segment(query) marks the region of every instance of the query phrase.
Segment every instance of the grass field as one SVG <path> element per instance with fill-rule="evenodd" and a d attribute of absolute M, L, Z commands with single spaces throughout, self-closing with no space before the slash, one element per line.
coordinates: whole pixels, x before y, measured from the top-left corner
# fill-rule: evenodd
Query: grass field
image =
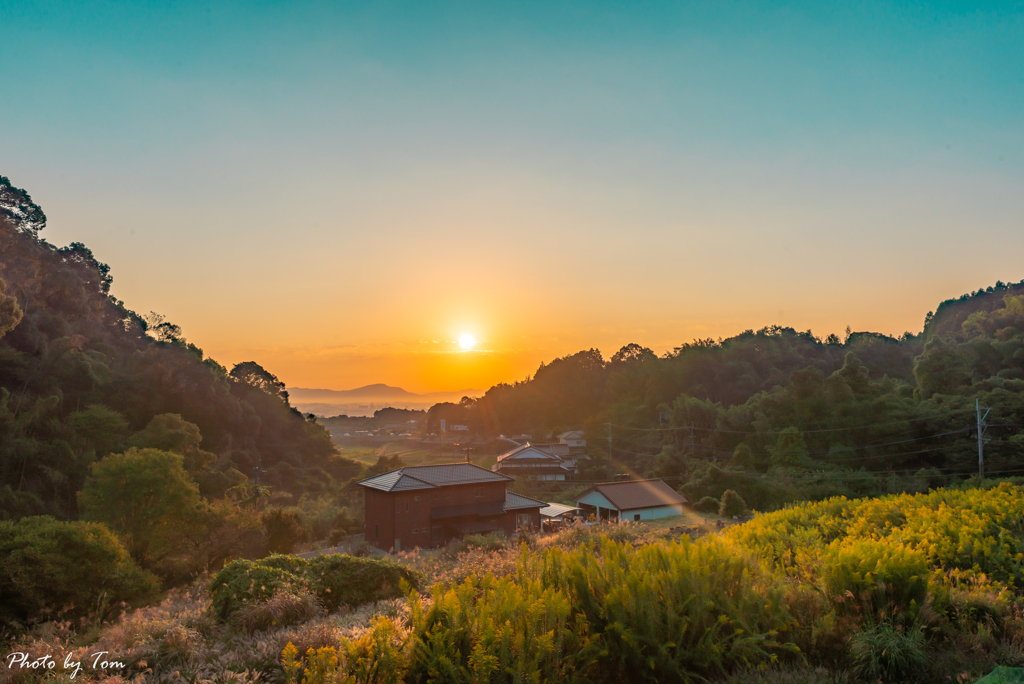
<path fill-rule="evenodd" d="M 339 450 L 342 456 L 367 465 L 374 465 L 381 455 L 399 456 L 405 465 L 427 465 L 458 462 L 465 461 L 465 453 L 461 451 L 440 450 L 411 449 L 396 443 L 390 443 L 377 447 L 355 446 L 338 446 Z M 475 456 L 471 455 L 471 461 L 488 469 L 494 462 L 495 456 Z"/>

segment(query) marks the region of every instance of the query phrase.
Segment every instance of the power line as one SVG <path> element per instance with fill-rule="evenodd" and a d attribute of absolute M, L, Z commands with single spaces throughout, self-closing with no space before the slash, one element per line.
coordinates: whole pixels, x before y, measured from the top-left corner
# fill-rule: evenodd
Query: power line
<path fill-rule="evenodd" d="M 904 444 L 962 433 L 970 429 L 969 427 L 964 427 L 957 430 L 909 439 L 890 442 L 861 445 L 843 445 L 839 448 L 853 450 L 875 448 Z M 716 451 L 722 453 L 734 453 L 730 450 L 708 445 L 701 445 L 701 448 L 710 451 Z M 836 453 L 832 448 L 825 450 L 807 450 L 807 455 L 818 454 L 832 454 Z M 762 451 L 756 451 L 751 452 L 761 455 L 770 455 L 770 452 Z M 643 456 L 652 454 L 642 454 L 631 452 L 626 452 Z M 625 451 L 620 448 L 616 449 L 620 451 Z"/>
<path fill-rule="evenodd" d="M 756 431 L 730 430 L 714 428 L 698 427 L 692 425 L 671 427 L 647 428 L 636 427 L 607 423 L 619 429 L 646 432 L 666 432 L 684 430 L 688 431 L 695 430 L 718 433 L 741 434 L 774 435 L 781 434 L 785 430 L 767 431 Z M 872 428 L 915 421 L 933 420 L 938 416 L 927 416 L 925 417 L 910 417 L 900 420 L 856 426 L 822 429 L 805 430 L 801 429 L 801 434 L 845 431 Z M 956 413 L 973 412 L 974 408 L 949 409 L 946 413 Z"/>

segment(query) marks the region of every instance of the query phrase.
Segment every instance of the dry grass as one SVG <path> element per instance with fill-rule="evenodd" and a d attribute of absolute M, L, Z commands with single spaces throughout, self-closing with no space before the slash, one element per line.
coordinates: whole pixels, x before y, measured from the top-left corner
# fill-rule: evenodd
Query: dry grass
<path fill-rule="evenodd" d="M 0 665 L 0 684 L 14 684 L 59 681 L 68 674 L 60 668 L 67 655 L 88 665 L 94 652 L 108 651 L 109 657 L 126 663 L 124 670 L 97 671 L 85 666 L 73 681 L 77 684 L 101 681 L 111 684 L 143 682 L 212 684 L 216 682 L 275 683 L 281 681 L 280 653 L 291 641 L 299 651 L 338 645 L 343 638 L 355 640 L 367 633 L 374 617 L 389 616 L 400 629 L 407 629 L 409 610 L 405 599 L 396 599 L 327 614 L 312 596 L 283 593 L 244 612 L 229 626 L 213 621 L 206 587 L 210 579 L 204 576 L 191 586 L 171 591 L 162 602 L 125 614 L 100 630 L 78 631 L 68 622 L 45 623 L 6 650 L 27 652 L 32 659 L 50 655 L 60 661 L 50 675 L 39 671 L 10 670 Z M 424 575 L 426 585 L 459 583 L 471 575 L 507 576 L 515 573 L 523 539 L 511 538 L 504 549 L 452 548 L 433 550 L 416 550 L 400 553 L 396 559 Z M 639 545 L 682 534 L 678 529 L 687 519 L 679 518 L 651 523 L 627 523 L 620 525 L 578 525 L 553 535 L 526 539 L 540 549 L 558 546 L 569 550 L 602 534 Z"/>

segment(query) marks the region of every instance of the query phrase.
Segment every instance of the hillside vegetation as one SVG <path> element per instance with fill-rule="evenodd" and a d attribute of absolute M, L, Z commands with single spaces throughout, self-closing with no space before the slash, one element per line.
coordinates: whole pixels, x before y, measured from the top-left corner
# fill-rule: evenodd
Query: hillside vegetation
<path fill-rule="evenodd" d="M 291 549 L 304 535 L 325 538 L 332 532 L 342 535 L 358 526 L 354 515 L 346 511 L 339 491 L 363 466 L 340 457 L 325 429 L 290 406 L 282 382 L 253 361 L 239 364 L 229 371 L 186 340 L 179 327 L 154 314 L 141 316 L 110 295 L 111 271 L 80 243 L 58 248 L 41 237 L 47 218 L 27 193 L 0 176 L 0 520 L 14 521 L 46 515 L 54 522 L 80 519 L 107 526 L 131 556 L 130 562 L 157 573 L 166 584 L 180 583 L 207 567 L 217 567 L 228 558 Z M 38 523 L 31 535 L 16 524 L 0 527 L 0 547 L 32 537 L 45 547 L 68 535 L 77 539 L 86 529 Z M 59 606 L 42 603 L 25 612 L 4 613 L 1 628 L 17 628 Z M 11 601 L 10 586 L 0 584 L 0 603 Z M 79 602 L 77 612 L 91 609 Z M 44 575 L 51 568 L 35 566 Z"/>
<path fill-rule="evenodd" d="M 538 540 L 524 536 L 520 550 L 485 544 L 426 554 L 433 558 L 450 556 L 457 567 L 473 569 L 459 578 L 433 574 L 423 552 L 400 555 L 396 563 L 329 556 L 310 562 L 282 555 L 261 564 L 235 563 L 218 576 L 171 595 L 163 604 L 128 614 L 82 644 L 60 626 L 39 629 L 16 646 L 34 655 L 65 643 L 76 655 L 103 649 L 124 656 L 126 679 L 142 674 L 160 681 L 423 682 L 702 682 L 972 682 L 998 665 L 1024 666 L 1024 498 L 1019 488 L 1005 483 L 985 489 L 943 490 L 870 499 L 837 498 L 789 507 L 692 542 L 688 536 L 651 536 L 642 523 L 572 529 Z M 407 598 L 373 602 L 375 586 L 391 591 L 401 583 Z M 423 571 L 434 586 L 422 594 L 413 588 Z M 38 680 L 37 673 L 20 673 L 16 679 Z M 341 601 L 327 591 L 331 587 L 346 594 Z M 381 580 L 357 583 L 354 575 Z"/>
<path fill-rule="evenodd" d="M 595 348 L 543 364 L 527 381 L 492 387 L 482 398 L 433 407 L 427 416 L 431 425 L 441 418 L 469 423 L 482 433 L 511 435 L 525 432 L 542 441 L 565 429 L 584 429 L 592 457 L 580 479 L 599 482 L 624 472 L 666 479 L 696 501 L 703 497 L 720 498 L 727 489 L 738 491 L 751 506 L 763 510 L 791 501 L 839 495 L 860 496 L 926 489 L 959 481 L 979 473 L 976 401 L 986 415 L 985 477 L 1012 477 L 1024 474 L 1019 458 L 1024 441 L 1024 283 L 998 284 L 944 303 L 926 317 L 923 332 L 892 338 L 881 334 L 849 332 L 844 340 L 773 325 L 723 340 L 695 340 L 660 357 L 637 344 L 626 345 L 606 361 Z"/>

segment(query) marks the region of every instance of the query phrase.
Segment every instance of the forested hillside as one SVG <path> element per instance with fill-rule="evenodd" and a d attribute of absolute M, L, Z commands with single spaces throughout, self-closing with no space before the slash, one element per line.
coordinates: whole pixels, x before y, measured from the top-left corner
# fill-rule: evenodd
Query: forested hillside
<path fill-rule="evenodd" d="M 23 192 L 0 176 L 0 519 L 45 514 L 69 520 L 78 517 L 78 493 L 95 461 L 128 448 L 154 448 L 178 453 L 205 498 L 217 498 L 233 487 L 243 489 L 259 467 L 262 481 L 292 494 L 327 491 L 335 480 L 343 482 L 358 473 L 359 466 L 338 456 L 325 429 L 290 407 L 281 382 L 254 362 L 239 364 L 230 372 L 184 338 L 180 329 L 156 314 L 141 316 L 110 295 L 111 273 L 80 242 L 57 248 L 39 236 L 46 224 L 45 213 Z"/>
<path fill-rule="evenodd" d="M 1024 281 L 1012 285 L 998 284 L 941 304 L 926 316 L 923 332 L 894 338 L 875 333 L 848 331 L 844 340 L 773 325 L 723 340 L 695 340 L 659 357 L 637 343 L 625 346 L 606 361 L 595 348 L 543 364 L 530 380 L 492 387 L 481 399 L 434 407 L 429 416 L 465 421 L 493 435 L 527 433 L 538 439 L 567 428 L 584 428 L 597 459 L 585 479 L 602 479 L 624 472 L 664 477 L 676 485 L 686 483 L 690 496 L 720 496 L 727 487 L 742 490 L 755 506 L 835 494 L 873 494 L 886 491 L 924 489 L 979 472 L 975 401 L 990 411 L 985 432 L 986 477 L 1024 475 Z"/>

